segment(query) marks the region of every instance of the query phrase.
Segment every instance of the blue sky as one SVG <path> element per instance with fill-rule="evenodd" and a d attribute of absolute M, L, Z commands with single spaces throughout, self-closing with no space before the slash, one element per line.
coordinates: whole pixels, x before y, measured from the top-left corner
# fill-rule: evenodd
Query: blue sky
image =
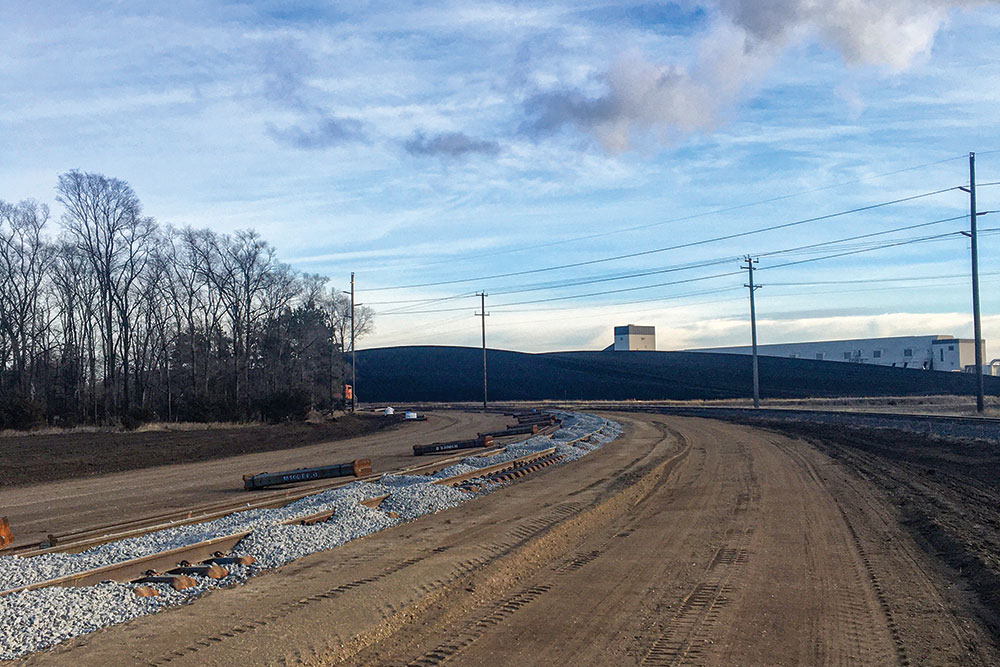
<path fill-rule="evenodd" d="M 1000 180 L 1000 68 L 1000 6 L 996 2 L 911 0 L 861 3 L 851 0 L 689 0 L 673 3 L 88 2 L 0 2 L 0 199 L 53 201 L 57 174 L 75 168 L 127 179 L 159 222 L 227 231 L 255 227 L 298 269 L 327 275 L 342 289 L 356 271 L 360 298 L 380 313 L 366 346 L 426 343 L 479 344 L 478 299 L 450 297 L 486 290 L 490 346 L 530 351 L 600 348 L 610 342 L 612 326 L 631 322 L 657 325 L 660 349 L 740 344 L 748 339 L 746 290 L 737 272 L 743 253 L 760 254 L 759 326 L 761 342 L 924 333 L 971 334 L 967 239 L 956 236 L 780 268 L 776 264 L 864 248 L 838 245 L 808 254 L 766 255 L 773 252 L 967 214 L 968 197 L 957 191 L 769 232 L 620 260 L 501 278 L 488 278 L 701 241 L 966 184 L 969 150 L 977 151 L 979 182 Z M 1000 341 L 1000 275 L 983 275 L 985 337 Z M 883 243 L 959 230 L 966 220 L 873 237 Z M 981 238 L 983 272 L 1000 272 L 1000 234 Z M 1000 186 L 980 188 L 980 210 L 1000 209 Z M 696 262 L 713 265 L 615 280 L 622 275 L 682 267 Z M 999 214 L 980 218 L 982 228 L 1000 227 Z M 383 288 L 473 279 L 408 289 Z"/>

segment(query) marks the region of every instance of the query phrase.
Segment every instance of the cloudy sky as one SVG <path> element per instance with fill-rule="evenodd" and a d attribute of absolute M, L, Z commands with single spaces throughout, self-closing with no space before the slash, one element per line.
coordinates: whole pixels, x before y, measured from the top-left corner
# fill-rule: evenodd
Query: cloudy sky
<path fill-rule="evenodd" d="M 739 257 L 758 256 L 760 342 L 929 333 L 971 336 L 968 239 L 955 233 L 968 226 L 968 151 L 976 151 L 979 183 L 1000 180 L 1000 3 L 969 0 L 683 0 L 679 2 L 186 2 L 0 2 L 0 200 L 33 198 L 53 204 L 57 174 L 74 168 L 122 178 L 132 184 L 149 214 L 166 223 L 226 231 L 254 227 L 297 269 L 328 275 L 342 289 L 356 271 L 359 300 L 377 309 L 376 332 L 364 346 L 428 343 L 479 344 L 478 291 L 486 290 L 490 346 L 527 351 L 603 348 L 614 324 L 655 324 L 660 350 L 748 343 L 747 301 Z M 1000 214 L 980 216 L 985 334 L 1000 346 L 1000 239 Z M 1000 185 L 979 188 L 979 210 L 1000 209 Z"/>

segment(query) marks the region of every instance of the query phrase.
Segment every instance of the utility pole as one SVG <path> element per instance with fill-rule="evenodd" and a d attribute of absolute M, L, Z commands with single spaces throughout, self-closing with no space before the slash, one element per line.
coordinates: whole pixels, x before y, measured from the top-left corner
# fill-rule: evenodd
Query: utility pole
<path fill-rule="evenodd" d="M 351 348 L 352 380 L 351 413 L 355 412 L 357 391 L 356 382 L 356 361 L 355 338 L 355 273 L 351 271 L 351 310 L 350 315 L 351 337 Z"/>
<path fill-rule="evenodd" d="M 755 409 L 759 408 L 759 382 L 758 359 L 755 305 L 754 293 L 760 286 L 754 284 L 753 272 L 754 270 L 754 264 L 760 261 L 747 255 L 745 256 L 746 266 L 740 267 L 748 270 L 748 283 L 744 286 L 749 288 L 752 343 L 753 396 L 753 404 Z"/>
<path fill-rule="evenodd" d="M 478 294 L 481 298 L 481 311 L 476 315 L 481 316 L 482 322 L 482 348 L 483 370 L 483 404 L 484 412 L 487 408 L 487 358 L 485 317 L 490 316 L 485 310 L 485 297 L 488 296 L 484 291 Z"/>
<path fill-rule="evenodd" d="M 977 398 L 977 412 L 982 414 L 985 408 L 984 393 L 983 360 L 980 302 L 978 254 L 977 213 L 976 194 L 975 165 L 975 153 L 970 151 L 969 158 L 970 181 L 968 189 L 964 188 L 970 195 L 970 230 L 968 234 L 971 241 L 971 261 L 974 333 Z"/>

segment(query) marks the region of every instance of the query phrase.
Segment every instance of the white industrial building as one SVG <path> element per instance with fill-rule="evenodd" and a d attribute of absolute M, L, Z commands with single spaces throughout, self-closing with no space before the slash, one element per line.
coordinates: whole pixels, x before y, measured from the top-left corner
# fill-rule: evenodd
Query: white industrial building
<path fill-rule="evenodd" d="M 618 326 L 614 327 L 614 344 L 608 348 L 617 351 L 633 351 L 646 350 L 653 351 L 656 349 L 655 340 L 655 327 L 651 326 L 640 326 L 629 324 L 625 326 Z"/>
<path fill-rule="evenodd" d="M 973 339 L 960 339 L 947 335 L 926 335 L 778 344 L 758 345 L 758 355 L 866 364 L 943 371 L 973 371 L 975 367 L 975 345 Z M 752 354 L 752 346 L 701 348 L 686 351 L 740 354 Z M 985 355 L 985 341 L 983 341 L 983 360 L 988 359 Z"/>

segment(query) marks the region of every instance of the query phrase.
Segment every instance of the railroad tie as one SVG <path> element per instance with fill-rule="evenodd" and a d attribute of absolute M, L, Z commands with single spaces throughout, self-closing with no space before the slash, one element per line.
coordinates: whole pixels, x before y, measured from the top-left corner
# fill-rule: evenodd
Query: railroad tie
<path fill-rule="evenodd" d="M 256 563 L 256 558 L 249 556 L 226 556 L 223 552 L 217 551 L 212 558 L 201 561 L 206 564 L 212 564 L 219 565 L 224 567 L 230 565 L 238 565 L 247 566 Z"/>
<path fill-rule="evenodd" d="M 185 575 L 171 575 L 152 573 L 147 574 L 147 575 L 132 581 L 132 583 L 151 584 L 163 584 L 171 586 L 175 590 L 183 590 L 197 586 L 197 582 L 193 577 Z"/>
<path fill-rule="evenodd" d="M 133 593 L 138 597 L 159 597 L 160 593 L 158 589 L 149 586 L 141 585 L 143 586 L 138 586 L 133 589 Z"/>
<path fill-rule="evenodd" d="M 229 575 L 229 571 L 220 565 L 212 563 L 194 565 L 182 563 L 179 567 L 167 571 L 166 574 L 171 575 L 193 575 L 205 577 L 213 579 L 221 579 Z"/>
<path fill-rule="evenodd" d="M 310 526 L 325 522 L 331 519 L 335 512 L 331 510 L 330 512 L 312 516 L 301 520 L 299 525 Z"/>

